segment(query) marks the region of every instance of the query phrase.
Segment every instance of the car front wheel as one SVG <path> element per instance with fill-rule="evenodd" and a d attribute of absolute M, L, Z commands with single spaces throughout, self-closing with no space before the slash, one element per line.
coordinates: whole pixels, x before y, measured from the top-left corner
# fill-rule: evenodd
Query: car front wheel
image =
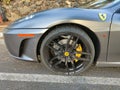
<path fill-rule="evenodd" d="M 42 61 L 45 66 L 49 69 L 57 73 L 58 74 L 73 74 L 82 72 L 89 68 L 92 64 L 94 60 L 95 55 L 95 51 L 93 43 L 89 36 L 81 29 L 79 27 L 75 26 L 61 26 L 63 27 L 58 27 L 51 31 L 44 39 L 41 45 L 40 52 Z"/>

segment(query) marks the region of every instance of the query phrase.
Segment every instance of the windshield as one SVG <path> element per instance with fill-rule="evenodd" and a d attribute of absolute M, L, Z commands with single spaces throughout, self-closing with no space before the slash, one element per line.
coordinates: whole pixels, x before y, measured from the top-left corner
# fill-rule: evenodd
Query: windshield
<path fill-rule="evenodd" d="M 93 0 L 85 4 L 80 5 L 80 7 L 85 8 L 90 8 L 95 9 L 104 7 L 108 5 L 109 4 L 110 4 L 115 1 L 119 1 L 117 0 Z"/>

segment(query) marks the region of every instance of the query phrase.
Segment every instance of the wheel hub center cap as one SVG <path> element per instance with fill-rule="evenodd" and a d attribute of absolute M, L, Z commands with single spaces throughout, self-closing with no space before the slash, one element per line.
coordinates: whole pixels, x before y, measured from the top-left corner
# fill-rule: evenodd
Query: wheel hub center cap
<path fill-rule="evenodd" d="M 66 51 L 65 53 L 64 51 L 64 56 L 68 57 L 70 54 L 70 53 Z"/>

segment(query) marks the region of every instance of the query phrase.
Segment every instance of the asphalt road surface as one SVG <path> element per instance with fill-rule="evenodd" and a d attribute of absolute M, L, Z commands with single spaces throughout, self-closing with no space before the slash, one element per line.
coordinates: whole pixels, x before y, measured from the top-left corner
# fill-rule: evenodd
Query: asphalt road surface
<path fill-rule="evenodd" d="M 0 90 L 120 90 L 120 68 L 101 68 L 93 66 L 90 69 L 83 73 L 77 76 L 70 76 L 56 75 L 51 72 L 44 67 L 45 66 L 41 64 L 43 63 L 32 62 L 28 62 L 15 59 L 10 56 L 5 46 L 3 39 L 0 39 Z"/>

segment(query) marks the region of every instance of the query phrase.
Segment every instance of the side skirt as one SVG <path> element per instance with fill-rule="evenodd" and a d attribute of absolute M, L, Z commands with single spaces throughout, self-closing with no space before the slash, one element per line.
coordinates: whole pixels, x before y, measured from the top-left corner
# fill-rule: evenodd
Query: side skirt
<path fill-rule="evenodd" d="M 120 67 L 120 62 L 97 62 L 96 65 L 98 67 Z"/>

